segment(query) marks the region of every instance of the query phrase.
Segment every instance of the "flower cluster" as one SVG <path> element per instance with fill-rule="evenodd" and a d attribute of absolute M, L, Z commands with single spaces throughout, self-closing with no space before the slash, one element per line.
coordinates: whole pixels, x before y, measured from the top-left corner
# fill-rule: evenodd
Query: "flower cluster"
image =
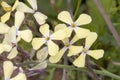
<path fill-rule="evenodd" d="M 38 50 L 36 56 L 39 63 L 39 64 L 29 69 L 29 70 L 42 69 L 46 67 L 47 66 L 47 62 L 46 60 L 48 57 L 49 54 L 49 62 L 54 63 L 55 63 L 59 62 L 63 55 L 66 54 L 68 55 L 66 56 L 71 58 L 74 56 L 73 64 L 78 67 L 84 67 L 85 65 L 85 59 L 86 55 L 88 55 L 96 59 L 103 57 L 104 51 L 100 49 L 101 50 L 90 50 L 90 48 L 97 38 L 97 36 L 96 32 L 90 32 L 90 30 L 83 28 L 79 27 L 82 25 L 85 25 L 90 23 L 92 20 L 90 16 L 86 14 L 81 14 L 76 21 L 73 21 L 69 12 L 67 11 L 63 11 L 58 14 L 58 19 L 64 23 L 56 25 L 54 28 L 54 31 L 51 30 L 50 25 L 46 23 L 46 20 L 48 17 L 42 13 L 38 11 L 37 6 L 37 0 L 27 0 L 27 1 L 31 7 L 31 8 L 26 5 L 25 3 L 21 2 L 18 0 L 16 0 L 13 6 L 11 6 L 4 1 L 3 0 L 1 4 L 6 13 L 1 17 L 0 28 L 0 34 L 4 35 L 4 39 L 3 40 L 1 44 L 0 42 L 0 54 L 4 53 L 5 52 L 10 53 L 7 55 L 7 59 L 9 60 L 4 61 L 3 65 L 4 73 L 5 80 L 25 80 L 27 79 L 25 74 L 22 68 L 20 66 L 19 69 L 18 75 L 12 78 L 11 77 L 12 74 L 14 70 L 13 62 L 12 64 L 11 60 L 15 58 L 19 52 L 17 48 L 18 48 L 19 45 L 17 44 L 22 40 L 23 40 L 28 43 L 32 42 L 31 43 L 34 50 Z M 33 16 L 40 27 L 39 28 L 40 36 L 33 37 L 32 31 L 28 28 L 24 28 L 24 30 L 21 29 L 22 26 L 23 28 L 22 24 L 25 18 L 25 14 L 29 14 L 28 13 L 33 15 Z M 14 22 L 13 26 L 10 26 L 6 23 L 10 18 L 13 11 L 15 12 L 14 21 Z M 76 45 L 75 42 L 82 39 L 86 40 L 85 41 L 84 45 L 78 44 L 80 45 Z M 59 42 L 62 41 L 62 46 L 60 46 L 58 42 Z"/>

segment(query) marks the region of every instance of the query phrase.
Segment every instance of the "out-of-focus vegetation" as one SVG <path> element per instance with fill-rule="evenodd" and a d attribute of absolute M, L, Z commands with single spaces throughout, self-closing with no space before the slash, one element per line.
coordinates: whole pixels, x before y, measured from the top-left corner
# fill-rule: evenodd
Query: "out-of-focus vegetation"
<path fill-rule="evenodd" d="M 83 27 L 86 28 L 98 33 L 98 38 L 97 40 L 91 48 L 92 49 L 104 49 L 105 53 L 104 52 L 104 57 L 99 60 L 95 60 L 91 58 L 96 64 L 108 71 L 112 73 L 120 76 L 120 48 L 116 42 L 113 36 L 109 30 L 104 20 L 102 15 L 100 13 L 93 0 L 71 0 L 71 9 L 74 15 L 75 20 L 81 13 L 85 13 L 89 14 L 92 18 L 92 23 L 89 24 L 81 27 Z M 48 18 L 47 23 L 48 23 L 54 27 L 57 24 L 61 22 L 57 19 L 57 16 L 59 12 L 64 10 L 68 10 L 67 1 L 68 0 L 37 0 L 38 2 L 38 10 L 48 16 Z M 120 0 L 100 0 L 107 14 L 110 18 L 113 24 L 119 35 L 120 35 Z M 45 69 L 45 71 L 39 73 L 41 74 L 37 75 L 36 75 L 28 79 L 29 80 L 61 80 L 62 74 L 62 69 L 54 67 L 54 66 L 52 67 L 48 65 L 47 69 Z M 70 68 L 66 69 L 68 70 L 69 80 L 92 80 L 90 77 L 88 72 L 71 70 Z M 32 48 L 31 44 L 24 43 L 24 41 L 23 41 L 19 43 L 24 49 L 29 51 L 30 52 Z M 102 79 L 103 80 L 118 80 L 108 76 L 99 75 Z M 5 12 L 0 5 L 0 16 L 2 16 Z M 14 5 L 13 4 L 15 0 L 4 0 L 7 2 L 12 5 Z M 11 15 L 11 20 L 8 22 L 7 23 L 11 25 L 13 24 L 13 18 Z M 76 13 L 77 6 L 80 1 L 80 5 Z M 39 26 L 31 26 L 35 29 L 37 29 Z M 26 0 L 19 0 L 25 2 L 27 3 Z M 94 70 L 98 68 L 93 66 Z M 1 3 L 2 0 L 0 0 Z M 0 79 L 1 80 L 2 80 L 2 78 Z M 1 73 L 0 75 L 2 75 Z"/>

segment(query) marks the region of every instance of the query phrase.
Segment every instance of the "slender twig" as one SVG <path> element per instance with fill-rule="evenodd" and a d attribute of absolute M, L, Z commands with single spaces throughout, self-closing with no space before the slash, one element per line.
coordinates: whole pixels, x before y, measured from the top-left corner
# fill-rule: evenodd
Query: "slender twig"
<path fill-rule="evenodd" d="M 120 36 L 118 34 L 111 21 L 107 15 L 103 7 L 102 6 L 101 2 L 99 1 L 101 0 L 93 0 L 96 5 L 98 8 L 103 17 L 105 21 L 108 26 L 109 29 L 113 35 L 119 47 L 120 47 Z"/>
<path fill-rule="evenodd" d="M 87 57 L 86 60 L 86 66 L 91 74 L 91 77 L 95 80 L 100 80 L 98 76 L 96 74 L 91 67 L 89 60 L 89 57 Z"/>
<path fill-rule="evenodd" d="M 58 13 L 60 12 L 60 11 L 56 5 L 55 0 L 50 0 L 50 3 L 54 10 Z"/>

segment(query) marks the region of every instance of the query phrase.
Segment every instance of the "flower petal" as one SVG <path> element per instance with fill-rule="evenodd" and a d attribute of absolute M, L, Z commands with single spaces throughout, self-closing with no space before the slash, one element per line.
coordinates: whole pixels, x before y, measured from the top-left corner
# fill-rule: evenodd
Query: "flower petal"
<path fill-rule="evenodd" d="M 31 41 L 33 36 L 31 30 L 23 30 L 18 32 L 19 35 L 17 36 L 21 36 L 21 37 L 24 41 L 29 42 Z"/>
<path fill-rule="evenodd" d="M 74 22 L 73 21 L 69 12 L 67 11 L 63 11 L 58 14 L 58 19 L 70 25 Z"/>
<path fill-rule="evenodd" d="M 12 59 L 16 57 L 18 53 L 17 48 L 15 46 L 8 55 L 7 57 L 8 59 Z"/>
<path fill-rule="evenodd" d="M 27 0 L 34 10 L 37 10 L 37 1 L 35 0 Z"/>
<path fill-rule="evenodd" d="M 97 38 L 97 34 L 94 32 L 90 32 L 87 37 L 85 41 L 85 47 L 90 48 L 91 46 Z"/>
<path fill-rule="evenodd" d="M 45 60 L 48 56 L 48 51 L 47 47 L 43 47 L 45 48 L 40 49 L 37 53 L 36 55 L 38 56 L 36 56 L 39 61 L 41 62 Z"/>
<path fill-rule="evenodd" d="M 10 28 L 9 26 L 5 24 L 0 22 L 0 34 L 4 34 L 8 32 Z"/>
<path fill-rule="evenodd" d="M 27 13 L 34 13 L 34 10 L 33 10 L 27 6 L 27 5 L 22 2 L 19 2 L 19 4 L 16 9 L 19 11 Z"/>
<path fill-rule="evenodd" d="M 38 24 L 41 25 L 45 23 L 47 18 L 48 17 L 40 12 L 35 12 L 33 16 L 34 16 Z"/>
<path fill-rule="evenodd" d="M 80 39 L 85 38 L 87 37 L 90 31 L 87 29 L 77 27 L 75 30 L 76 35 L 77 35 Z"/>
<path fill-rule="evenodd" d="M 88 55 L 98 60 L 99 59 L 103 57 L 104 51 L 105 50 L 90 50 L 88 53 Z"/>
<path fill-rule="evenodd" d="M 90 16 L 86 14 L 81 14 L 77 20 L 74 22 L 78 25 L 82 25 L 89 24 L 92 20 Z"/>
<path fill-rule="evenodd" d="M 4 14 L 1 18 L 1 22 L 2 22 L 4 23 L 10 19 L 11 12 L 8 12 Z"/>
<path fill-rule="evenodd" d="M 61 30 L 59 30 L 55 32 L 50 36 L 52 40 L 63 40 L 65 37 L 65 32 Z"/>
<path fill-rule="evenodd" d="M 75 35 L 70 42 L 73 44 L 80 39 L 77 35 Z"/>
<path fill-rule="evenodd" d="M 60 60 L 64 54 L 67 49 L 64 48 L 66 47 L 62 48 L 55 56 L 50 56 L 49 61 L 52 63 L 57 63 L 59 60 L 60 62 Z"/>
<path fill-rule="evenodd" d="M 4 10 L 8 12 L 9 11 L 11 11 L 12 7 L 7 3 L 4 1 L 1 2 L 1 6 L 2 6 Z"/>
<path fill-rule="evenodd" d="M 85 59 L 86 55 L 82 53 L 83 54 L 79 54 L 81 55 L 72 63 L 76 66 L 79 67 L 84 67 L 85 65 Z"/>
<path fill-rule="evenodd" d="M 44 44 L 44 38 L 33 38 L 32 43 L 33 49 L 37 50 L 38 49 Z"/>
<path fill-rule="evenodd" d="M 16 0 L 12 8 L 12 11 L 14 11 L 19 4 L 19 0 Z"/>
<path fill-rule="evenodd" d="M 18 75 L 9 80 L 27 80 L 27 78 L 25 74 L 20 72 L 19 74 L 18 72 Z"/>
<path fill-rule="evenodd" d="M 43 36 L 48 37 L 50 32 L 49 27 L 49 25 L 47 24 L 42 25 L 39 29 L 39 30 L 42 34 Z"/>
<path fill-rule="evenodd" d="M 10 61 L 4 61 L 3 66 L 4 75 L 5 79 L 6 80 L 8 79 L 9 80 L 13 72 L 14 68 L 13 63 Z"/>
<path fill-rule="evenodd" d="M 15 28 L 16 26 L 18 30 L 21 25 L 25 17 L 24 13 L 19 11 L 18 10 L 15 14 Z"/>
<path fill-rule="evenodd" d="M 51 56 L 53 56 L 57 54 L 59 49 L 58 45 L 53 42 L 54 41 L 49 40 L 47 44 L 48 48 L 48 51 Z"/>
<path fill-rule="evenodd" d="M 67 25 L 63 24 L 59 24 L 55 26 L 54 30 L 55 32 L 62 29 L 63 31 L 66 27 L 67 29 Z"/>
<path fill-rule="evenodd" d="M 70 46 L 69 51 L 67 55 L 67 56 L 71 56 L 76 55 L 82 51 L 83 47 L 84 46 L 72 46 L 74 45 Z"/>

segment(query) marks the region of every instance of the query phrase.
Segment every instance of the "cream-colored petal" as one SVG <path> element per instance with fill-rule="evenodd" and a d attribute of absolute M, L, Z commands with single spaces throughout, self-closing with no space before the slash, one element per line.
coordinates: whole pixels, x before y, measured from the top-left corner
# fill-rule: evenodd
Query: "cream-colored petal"
<path fill-rule="evenodd" d="M 15 28 L 16 26 L 18 30 L 21 25 L 25 17 L 24 13 L 19 11 L 18 10 L 15 14 Z"/>
<path fill-rule="evenodd" d="M 1 22 L 3 23 L 7 22 L 10 18 L 11 12 L 8 12 L 4 14 L 1 18 Z"/>
<path fill-rule="evenodd" d="M 78 25 L 82 25 L 89 24 L 92 20 L 90 16 L 86 14 L 81 14 L 77 20 L 74 22 Z"/>
<path fill-rule="evenodd" d="M 12 11 L 14 11 L 19 4 L 19 0 L 16 0 L 12 8 Z"/>
<path fill-rule="evenodd" d="M 63 24 L 59 24 L 55 26 L 54 30 L 55 32 L 62 29 L 63 31 L 66 27 L 67 29 L 67 25 Z"/>
<path fill-rule="evenodd" d="M 85 41 L 85 47 L 90 48 L 93 43 L 94 43 L 97 38 L 97 33 L 95 32 L 90 32 L 87 37 Z"/>
<path fill-rule="evenodd" d="M 53 42 L 54 41 L 49 40 L 49 42 L 47 43 L 49 55 L 54 56 L 58 53 L 59 48 L 58 45 Z"/>
<path fill-rule="evenodd" d="M 65 32 L 61 30 L 59 30 L 55 32 L 50 36 L 52 40 L 63 40 L 65 37 Z"/>
<path fill-rule="evenodd" d="M 45 25 L 40 26 L 39 30 L 42 34 L 43 36 L 48 37 L 50 32 L 49 27 L 49 25 L 47 24 L 43 24 Z"/>
<path fill-rule="evenodd" d="M 13 63 L 10 61 L 4 61 L 3 66 L 4 76 L 5 80 L 9 79 L 7 80 L 9 80 L 13 72 L 14 68 Z"/>
<path fill-rule="evenodd" d="M 64 45 L 70 44 L 69 39 L 70 38 L 66 38 L 61 41 L 65 44 Z"/>
<path fill-rule="evenodd" d="M 16 8 L 17 10 L 22 12 L 29 13 L 34 13 L 34 10 L 33 10 L 27 6 L 27 5 L 22 2 L 19 2 L 18 6 Z"/>
<path fill-rule="evenodd" d="M 18 47 L 14 47 L 8 55 L 7 57 L 8 59 L 12 59 L 16 57 L 18 53 L 17 48 Z"/>
<path fill-rule="evenodd" d="M 12 10 L 12 8 L 9 4 L 4 1 L 3 2 L 2 0 L 1 5 L 6 12 L 7 10 L 7 12 Z"/>
<path fill-rule="evenodd" d="M 70 42 L 73 44 L 80 39 L 77 35 L 74 35 L 74 36 Z"/>
<path fill-rule="evenodd" d="M 27 80 L 27 78 L 25 74 L 26 73 L 20 73 L 22 72 L 18 73 L 18 75 L 10 79 L 11 80 Z"/>
<path fill-rule="evenodd" d="M 35 12 L 33 16 L 34 16 L 38 24 L 41 25 L 45 23 L 46 22 L 47 16 L 40 12 Z"/>
<path fill-rule="evenodd" d="M 102 58 L 104 54 L 104 50 L 90 50 L 88 53 L 89 56 L 93 57 L 93 58 L 98 60 L 98 59 Z"/>
<path fill-rule="evenodd" d="M 4 49 L 2 44 L 0 44 L 0 54 L 3 53 Z"/>
<path fill-rule="evenodd" d="M 12 45 L 10 44 L 3 44 L 4 51 L 8 52 L 12 49 Z"/>
<path fill-rule="evenodd" d="M 75 30 L 76 35 L 77 35 L 80 39 L 85 38 L 87 37 L 90 31 L 87 29 L 77 27 Z"/>
<path fill-rule="evenodd" d="M 67 55 L 67 56 L 71 56 L 76 55 L 82 51 L 83 47 L 84 46 L 73 46 L 73 45 L 69 47 L 69 51 Z"/>
<path fill-rule="evenodd" d="M 38 49 L 44 44 L 44 38 L 33 38 L 32 43 L 33 49 L 37 50 Z"/>
<path fill-rule="evenodd" d="M 74 60 L 73 64 L 78 67 L 84 67 L 85 65 L 85 59 L 86 55 L 82 53 L 83 54 L 79 54 L 81 55 L 75 60 Z"/>
<path fill-rule="evenodd" d="M 41 70 L 46 68 L 47 66 L 47 61 L 42 61 L 44 62 L 41 62 L 35 66 L 30 69 L 31 70 Z"/>
<path fill-rule="evenodd" d="M 37 10 L 37 0 L 27 0 L 34 10 Z"/>
<path fill-rule="evenodd" d="M 37 52 L 36 56 L 39 61 L 40 62 L 44 61 L 48 56 L 48 49 L 49 48 L 45 47 L 41 49 Z"/>
<path fill-rule="evenodd" d="M 31 41 L 33 36 L 31 30 L 23 30 L 18 32 L 19 35 L 17 36 L 21 36 L 21 37 L 24 41 L 29 42 Z"/>
<path fill-rule="evenodd" d="M 49 61 L 52 63 L 57 63 L 59 60 L 60 62 L 60 60 L 64 54 L 67 49 L 64 48 L 66 47 L 62 48 L 55 56 L 50 56 Z"/>
<path fill-rule="evenodd" d="M 58 19 L 70 25 L 74 22 L 73 21 L 69 12 L 67 11 L 63 11 L 58 14 Z"/>
<path fill-rule="evenodd" d="M 4 34 L 8 32 L 10 28 L 9 26 L 1 22 L 0 23 L 0 34 Z"/>

